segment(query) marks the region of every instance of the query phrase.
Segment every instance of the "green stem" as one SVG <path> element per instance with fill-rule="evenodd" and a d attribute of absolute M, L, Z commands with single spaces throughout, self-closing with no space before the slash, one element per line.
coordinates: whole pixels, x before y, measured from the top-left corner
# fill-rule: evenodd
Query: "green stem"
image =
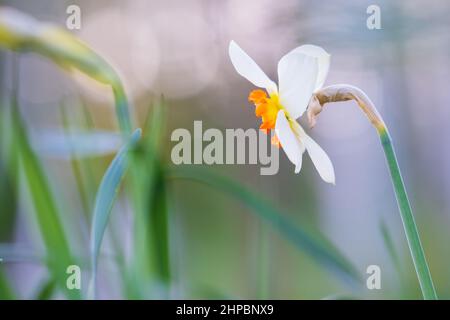
<path fill-rule="evenodd" d="M 380 129 L 378 130 L 389 168 L 393 185 L 395 190 L 397 200 L 406 236 L 414 264 L 422 292 L 423 296 L 425 300 L 437 300 L 437 296 L 425 256 L 421 243 L 419 235 L 403 181 L 398 163 L 390 136 L 386 129 Z"/>
<path fill-rule="evenodd" d="M 383 147 L 389 168 L 406 236 L 422 292 L 424 299 L 437 299 L 437 297 L 421 243 L 402 178 L 390 136 L 384 122 L 373 103 L 365 93 L 359 88 L 346 84 L 337 84 L 323 88 L 315 94 L 308 107 L 308 117 L 311 127 L 315 124 L 317 116 L 322 110 L 326 103 L 354 100 L 365 114 L 377 130 Z"/>
<path fill-rule="evenodd" d="M 119 124 L 120 129 L 125 136 L 131 135 L 132 131 L 132 124 L 129 112 L 129 107 L 127 98 L 122 84 L 118 81 L 119 82 L 111 84 L 114 96 L 117 117 Z"/>

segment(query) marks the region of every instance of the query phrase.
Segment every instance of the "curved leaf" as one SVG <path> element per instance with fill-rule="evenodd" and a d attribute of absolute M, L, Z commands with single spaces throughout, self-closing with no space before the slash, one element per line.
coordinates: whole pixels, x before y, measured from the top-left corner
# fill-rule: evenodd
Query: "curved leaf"
<path fill-rule="evenodd" d="M 60 66 L 70 70 L 77 69 L 93 79 L 102 83 L 111 85 L 115 99 L 117 118 L 122 131 L 127 134 L 131 133 L 132 126 L 128 108 L 128 104 L 122 84 L 118 75 L 108 62 L 95 52 L 88 46 L 76 37 L 62 28 L 52 24 L 39 21 L 31 16 L 12 8 L 6 7 L 0 7 L 0 47 L 19 52 L 35 52 L 51 60 Z"/>
<path fill-rule="evenodd" d="M 127 143 L 122 147 L 113 160 L 104 175 L 101 182 L 96 196 L 91 233 L 91 248 L 90 248 L 92 272 L 93 272 L 91 282 L 94 298 L 96 294 L 96 273 L 98 256 L 102 240 L 107 224 L 121 181 L 125 174 L 128 164 L 129 152 L 141 137 L 141 129 L 136 129 Z"/>

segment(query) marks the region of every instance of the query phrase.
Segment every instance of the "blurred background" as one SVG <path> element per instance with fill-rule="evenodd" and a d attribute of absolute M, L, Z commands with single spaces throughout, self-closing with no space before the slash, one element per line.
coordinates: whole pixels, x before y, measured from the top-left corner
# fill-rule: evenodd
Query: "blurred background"
<path fill-rule="evenodd" d="M 332 55 L 331 66 L 326 84 L 348 83 L 363 89 L 377 106 L 391 132 L 439 298 L 450 298 L 450 233 L 450 139 L 450 67 L 450 4 L 447 0 L 377 1 L 335 1 L 290 0 L 279 2 L 264 0 L 127 1 L 99 0 L 93 1 L 16 0 L 0 2 L 65 29 L 68 5 L 77 4 L 81 9 L 81 30 L 70 30 L 107 60 L 120 74 L 133 109 L 136 126 L 143 127 L 156 102 L 164 95 L 165 125 L 158 151 L 163 166 L 171 166 L 170 152 L 175 143 L 170 141 L 170 133 L 178 127 L 193 131 L 193 120 L 203 120 L 203 128 L 257 128 L 260 123 L 246 97 L 254 87 L 235 72 L 228 58 L 228 43 L 233 39 L 276 81 L 276 64 L 280 57 L 295 47 L 307 43 L 321 46 Z M 160 295 L 159 285 L 149 284 L 143 298 L 245 298 L 300 299 L 346 298 L 401 299 L 421 297 L 381 146 L 375 131 L 353 102 L 328 105 L 315 128 L 307 132 L 327 151 L 336 169 L 336 186 L 322 182 L 307 155 L 300 175 L 295 175 L 293 166 L 280 150 L 280 171 L 275 176 L 260 176 L 260 165 L 213 165 L 206 169 L 234 181 L 273 206 L 278 213 L 303 230 L 326 237 L 356 269 L 362 280 L 356 284 L 328 268 L 323 261 L 289 241 L 281 231 L 252 213 L 252 209 L 221 191 L 192 181 L 170 180 L 167 185 L 168 244 L 171 276 L 166 294 Z M 70 74 L 37 54 L 18 54 L 0 51 L 2 105 L 8 104 L 15 89 L 32 146 L 38 156 L 50 185 L 70 244 L 78 257 L 88 257 L 90 220 L 96 192 L 103 174 L 121 144 L 110 89 L 78 73 Z M 38 298 L 48 291 L 45 298 L 64 298 L 48 281 L 49 275 L 40 258 L 52 251 L 44 246 L 32 213 L 33 205 L 22 177 L 14 184 L 7 168 L 2 166 L 0 216 L 0 268 L 4 284 L 3 297 Z M 112 256 L 121 255 L 127 262 L 133 254 L 133 211 L 127 190 L 122 187 L 107 228 L 99 266 L 99 298 L 128 298 L 121 286 L 124 275 Z M 365 284 L 367 266 L 376 264 L 381 268 L 381 290 L 368 290 Z M 381 29 L 369 30 L 366 25 L 368 5 L 377 4 L 381 10 Z M 82 265 L 82 291 L 87 290 L 90 268 Z M 16 74 L 19 80 L 16 89 L 13 80 Z"/>

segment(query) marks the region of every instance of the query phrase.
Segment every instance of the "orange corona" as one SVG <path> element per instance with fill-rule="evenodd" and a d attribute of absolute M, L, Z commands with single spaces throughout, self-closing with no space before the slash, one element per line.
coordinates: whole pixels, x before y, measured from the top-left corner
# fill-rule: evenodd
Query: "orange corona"
<path fill-rule="evenodd" d="M 279 101 L 278 95 L 273 94 L 269 97 L 265 91 L 260 89 L 257 89 L 250 92 L 248 99 L 251 102 L 255 105 L 255 114 L 257 117 L 261 117 L 262 121 L 260 128 L 262 130 L 266 133 L 269 133 L 272 128 L 274 130 L 278 112 L 282 107 Z M 271 143 L 279 147 L 280 143 L 277 136 L 275 135 L 271 138 Z"/>

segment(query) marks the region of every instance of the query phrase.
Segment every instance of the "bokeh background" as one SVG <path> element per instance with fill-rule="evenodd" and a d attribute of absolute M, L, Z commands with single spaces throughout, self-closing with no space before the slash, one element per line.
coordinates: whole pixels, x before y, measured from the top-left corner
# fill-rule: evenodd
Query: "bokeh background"
<path fill-rule="evenodd" d="M 171 133 L 176 128 L 193 129 L 193 120 L 203 120 L 203 128 L 256 128 L 260 124 L 246 98 L 253 86 L 235 73 L 226 52 L 231 38 L 252 56 L 272 79 L 276 79 L 276 65 L 280 57 L 296 46 L 307 43 L 321 46 L 332 55 L 331 67 L 326 84 L 347 83 L 361 87 L 375 103 L 390 129 L 439 297 L 450 298 L 450 233 L 450 139 L 450 32 L 450 4 L 447 0 L 380 1 L 290 0 L 279 2 L 264 0 L 127 1 L 99 0 L 93 1 L 15 0 L 0 2 L 30 14 L 35 17 L 65 27 L 67 6 L 75 4 L 81 7 L 81 29 L 72 31 L 115 67 L 123 79 L 137 126 L 142 126 L 155 101 L 164 94 L 167 118 L 160 151 L 164 165 L 170 165 Z M 218 190 L 190 181 L 172 181 L 168 187 L 169 241 L 172 277 L 168 298 L 242 298 L 317 299 L 338 297 L 386 299 L 420 298 L 420 292 L 409 253 L 382 150 L 375 131 L 353 102 L 328 105 L 309 134 L 327 151 L 335 167 L 336 186 L 322 182 L 307 156 L 300 174 L 295 176 L 293 166 L 280 151 L 280 172 L 273 176 L 260 176 L 259 165 L 213 165 L 208 169 L 233 179 L 270 203 L 294 224 L 324 235 L 348 258 L 364 279 L 360 284 L 352 284 L 313 259 L 310 254 L 293 245 L 269 224 L 265 224 L 245 206 Z M 79 74 L 70 74 L 40 56 L 0 51 L 2 104 L 6 104 L 14 88 L 14 58 L 18 62 L 19 104 L 33 145 L 42 163 L 58 204 L 70 242 L 81 257 L 88 254 L 89 222 L 96 191 L 105 170 L 121 143 L 110 90 Z M 36 298 L 48 279 L 48 272 L 38 259 L 45 251 L 31 213 L 33 209 L 24 182 L 11 189 L 6 168 L 2 173 L 0 213 L 0 268 L 16 298 Z M 126 190 L 122 189 L 111 216 L 102 250 L 105 254 L 99 265 L 100 298 L 127 298 L 119 286 L 123 275 L 109 255 L 123 254 L 126 260 L 132 251 L 133 213 Z M 379 264 L 382 272 L 382 290 L 368 290 L 365 285 L 366 267 Z M 381 8 L 381 30 L 368 30 L 366 8 L 373 3 Z M 69 141 L 66 128 L 92 134 Z M 74 170 L 73 149 L 89 168 Z M 83 268 L 83 290 L 87 287 L 89 268 Z M 56 288 L 47 297 L 61 298 Z M 156 288 L 147 298 L 158 297 Z"/>

